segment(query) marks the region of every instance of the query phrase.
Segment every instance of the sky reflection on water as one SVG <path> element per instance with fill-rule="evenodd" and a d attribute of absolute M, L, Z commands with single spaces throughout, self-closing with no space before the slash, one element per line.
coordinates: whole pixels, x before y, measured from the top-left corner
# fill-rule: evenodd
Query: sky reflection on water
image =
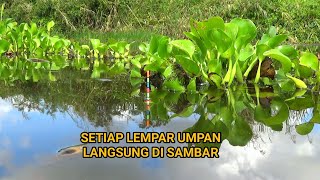
<path fill-rule="evenodd" d="M 87 122 L 85 127 L 80 127 L 68 113 L 57 112 L 54 117 L 34 111 L 23 113 L 19 111 L 9 102 L 5 100 L 0 100 L 0 179 L 8 180 L 17 179 L 62 179 L 152 179 L 213 179 L 284 179 L 317 179 L 320 166 L 320 141 L 319 126 L 315 127 L 310 137 L 285 134 L 285 132 L 259 133 L 259 137 L 245 147 L 232 147 L 226 140 L 221 146 L 219 159 L 154 159 L 150 158 L 144 159 L 82 159 L 79 155 L 71 158 L 57 158 L 56 154 L 59 149 L 72 145 L 79 144 L 79 134 L 83 131 L 102 131 L 102 128 L 95 128 Z M 108 128 L 109 131 L 147 131 L 138 127 L 143 119 L 143 114 L 132 116 L 128 112 L 125 119 L 115 115 L 112 122 Z M 192 116 L 188 119 L 176 118 L 164 126 L 148 129 L 148 131 L 181 131 L 193 125 L 196 118 Z M 292 137 L 295 138 L 296 143 L 293 143 Z"/>

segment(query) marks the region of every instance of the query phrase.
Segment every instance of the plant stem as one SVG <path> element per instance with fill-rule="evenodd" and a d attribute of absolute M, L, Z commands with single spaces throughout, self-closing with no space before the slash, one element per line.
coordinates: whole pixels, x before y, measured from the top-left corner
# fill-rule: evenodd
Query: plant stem
<path fill-rule="evenodd" d="M 256 56 L 254 60 L 253 60 L 244 74 L 244 76 L 246 79 L 248 75 L 254 66 L 256 62 L 258 59 Z"/>
<path fill-rule="evenodd" d="M 254 84 L 256 95 L 257 101 L 257 105 L 260 106 L 260 97 L 259 99 L 260 95 L 260 90 L 257 84 Z"/>
<path fill-rule="evenodd" d="M 256 71 L 255 83 L 258 83 L 260 78 L 261 68 L 262 61 L 259 59 L 259 64 L 257 72 Z"/>

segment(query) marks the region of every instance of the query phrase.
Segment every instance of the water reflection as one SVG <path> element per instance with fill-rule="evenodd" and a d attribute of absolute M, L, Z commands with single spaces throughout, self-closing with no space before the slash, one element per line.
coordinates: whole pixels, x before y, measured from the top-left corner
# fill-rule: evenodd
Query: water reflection
<path fill-rule="evenodd" d="M 61 70 L 55 74 L 61 81 L 32 83 L 28 82 L 16 82 L 14 86 L 1 85 L 0 96 L 0 179 L 137 179 L 204 179 L 210 179 L 214 177 L 218 179 L 302 179 L 307 176 L 311 179 L 316 179 L 319 168 L 320 141 L 318 110 L 317 112 L 318 95 L 309 93 L 285 92 L 276 89 L 268 90 L 255 87 L 239 87 L 223 91 L 205 88 L 198 93 L 177 93 L 161 90 L 153 90 L 150 95 L 152 102 L 150 106 L 150 124 L 146 126 L 144 95 L 130 96 L 136 89 L 129 84 L 125 76 L 119 76 L 112 79 L 115 83 L 107 81 L 87 80 L 89 75 L 85 73 L 66 70 Z M 220 131 L 225 135 L 220 151 L 220 159 L 84 159 L 79 154 L 62 158 L 56 155 L 59 149 L 73 145 L 79 144 L 79 134 L 83 131 L 120 131 L 124 132 L 145 131 L 169 131 L 173 132 L 184 131 Z M 210 146 L 213 144 L 198 144 L 198 146 Z M 301 130 L 296 130 L 298 124 Z M 303 136 L 298 134 L 308 134 Z"/>

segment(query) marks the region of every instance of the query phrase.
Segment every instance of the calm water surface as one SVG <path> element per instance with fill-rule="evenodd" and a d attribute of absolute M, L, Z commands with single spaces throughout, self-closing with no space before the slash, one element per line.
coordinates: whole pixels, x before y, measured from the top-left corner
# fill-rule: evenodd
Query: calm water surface
<path fill-rule="evenodd" d="M 144 159 L 83 159 L 80 154 L 63 157 L 56 155 L 59 149 L 80 143 L 80 133 L 84 131 L 131 132 L 138 131 L 177 132 L 182 131 L 192 126 L 197 122 L 199 115 L 193 114 L 187 118 L 177 117 L 166 123 L 161 123 L 149 128 L 145 128 L 145 123 L 143 95 L 134 98 L 130 96 L 130 85 L 113 85 L 109 82 L 83 81 L 79 78 L 74 80 L 59 82 L 51 84 L 19 85 L 12 87 L 6 87 L 1 91 L 0 110 L 0 180 L 84 180 L 103 179 L 118 180 L 130 179 L 134 180 L 155 179 L 163 180 L 222 179 L 246 179 L 262 180 L 303 179 L 314 180 L 319 179 L 320 161 L 320 128 L 317 124 L 308 136 L 299 136 L 294 129 L 295 123 L 310 119 L 312 112 L 309 108 L 298 121 L 289 120 L 281 131 L 277 132 L 257 124 L 250 125 L 253 130 L 253 137 L 245 147 L 230 145 L 226 139 L 220 147 L 220 159 L 154 159 L 150 158 Z M 294 119 L 295 114 L 291 113 L 290 118 Z"/>

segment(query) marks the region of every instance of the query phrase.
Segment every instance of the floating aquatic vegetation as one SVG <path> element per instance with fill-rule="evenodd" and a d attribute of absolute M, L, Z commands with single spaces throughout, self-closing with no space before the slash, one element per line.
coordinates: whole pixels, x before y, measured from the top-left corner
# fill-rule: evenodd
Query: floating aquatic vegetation
<path fill-rule="evenodd" d="M 150 42 L 141 44 L 110 40 L 103 42 L 98 39 L 90 39 L 89 44 L 84 44 L 53 35 L 51 31 L 55 23 L 51 21 L 47 23 L 46 27 L 39 27 L 34 23 L 18 23 L 10 19 L 0 19 L 0 54 L 12 58 L 17 57 L 29 60 L 32 64 L 8 61 L 2 63 L 0 67 L 3 71 L 0 74 L 4 80 L 10 79 L 10 82 L 17 80 L 13 73 L 20 71 L 27 71 L 24 80 L 32 80 L 36 82 L 43 76 L 42 70 L 48 70 L 46 77 L 50 80 L 56 80 L 51 71 L 57 71 L 70 66 L 80 70 L 92 70 L 92 78 L 100 78 L 106 74 L 110 76 L 121 74 L 129 74 L 133 85 L 138 86 L 144 77 L 142 72 L 149 71 L 157 78 L 157 85 L 175 91 L 196 91 L 196 86 L 205 82 L 218 88 L 226 88 L 236 84 L 240 84 L 252 81 L 257 84 L 261 83 L 266 85 L 277 86 L 286 91 L 293 91 L 297 88 L 319 90 L 320 75 L 319 70 L 319 62 L 317 56 L 309 52 L 300 52 L 292 46 L 284 44 L 288 36 L 284 34 L 277 34 L 277 28 L 271 27 L 258 41 L 256 37 L 258 32 L 254 23 L 248 19 L 236 18 L 227 23 L 220 17 L 213 17 L 203 21 L 190 20 L 190 32 L 185 32 L 187 39 L 172 39 L 166 36 L 155 36 L 151 38 Z M 136 52 L 132 52 L 133 46 L 137 48 Z"/>

